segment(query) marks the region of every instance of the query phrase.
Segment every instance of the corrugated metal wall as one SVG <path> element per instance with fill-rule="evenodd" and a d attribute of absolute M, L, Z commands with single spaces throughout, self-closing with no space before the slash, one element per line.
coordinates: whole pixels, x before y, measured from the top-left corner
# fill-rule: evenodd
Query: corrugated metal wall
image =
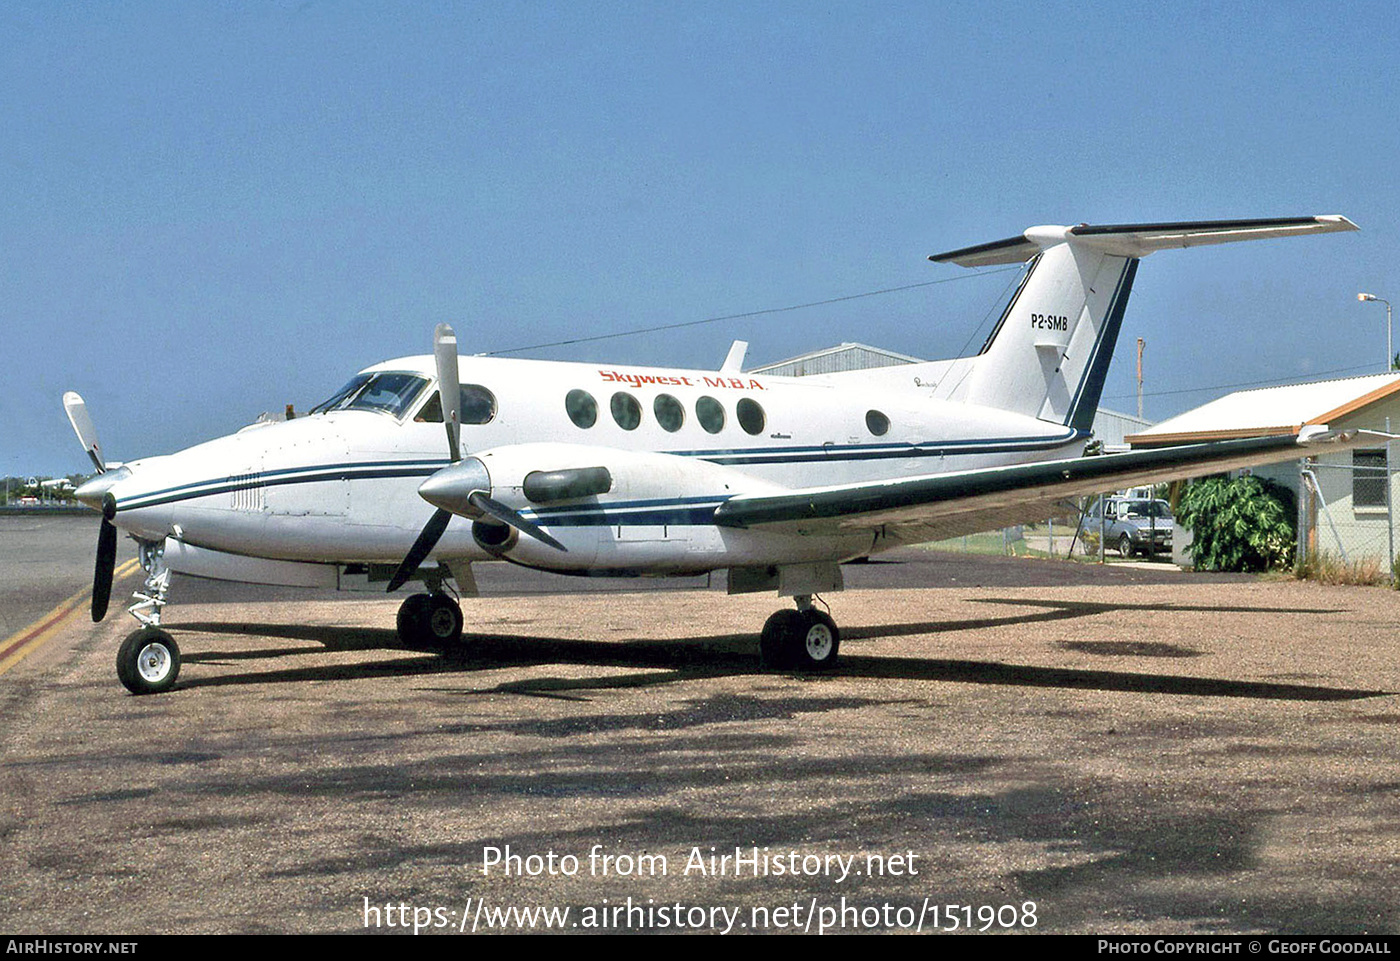
<path fill-rule="evenodd" d="M 919 359 L 869 346 L 851 343 L 803 355 L 773 364 L 751 369 L 751 373 L 763 373 L 781 376 L 801 376 L 877 368 L 919 362 Z"/>

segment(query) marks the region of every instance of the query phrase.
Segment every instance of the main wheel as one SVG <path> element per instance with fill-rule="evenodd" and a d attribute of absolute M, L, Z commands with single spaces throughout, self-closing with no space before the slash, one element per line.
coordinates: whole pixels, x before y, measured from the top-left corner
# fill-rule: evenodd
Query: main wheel
<path fill-rule="evenodd" d="M 415 649 L 444 648 L 454 646 L 460 641 L 463 624 L 463 616 L 459 605 L 447 594 L 439 592 L 431 594 L 420 593 L 409 596 L 401 606 L 397 618 L 398 637 L 405 646 Z"/>
<path fill-rule="evenodd" d="M 120 647 L 116 659 L 117 676 L 131 693 L 138 695 L 159 693 L 169 690 L 177 679 L 180 667 L 180 653 L 174 639 L 160 628 L 144 627 L 128 635 Z"/>
<path fill-rule="evenodd" d="M 431 596 L 425 621 L 426 635 L 434 646 L 445 647 L 455 646 L 460 642 L 464 623 L 463 615 L 459 605 L 446 593 L 435 593 Z"/>
<path fill-rule="evenodd" d="M 801 613 L 802 629 L 795 653 L 799 665 L 808 670 L 822 670 L 834 666 L 839 652 L 839 632 L 832 618 L 826 613 L 813 609 Z"/>
<path fill-rule="evenodd" d="M 770 668 L 796 667 L 805 670 L 820 670 L 835 665 L 839 649 L 839 632 L 833 620 L 825 613 L 812 609 L 804 612 L 788 609 L 775 612 L 765 623 L 760 639 L 760 652 L 763 665 Z"/>
<path fill-rule="evenodd" d="M 424 593 L 416 593 L 405 599 L 398 612 L 396 622 L 397 632 L 400 642 L 410 648 L 422 648 L 428 644 L 426 622 L 431 602 L 431 595 Z"/>
<path fill-rule="evenodd" d="M 1120 537 L 1118 544 L 1118 551 L 1122 557 L 1127 558 L 1133 555 L 1131 540 L 1128 534 L 1124 533 Z"/>
<path fill-rule="evenodd" d="M 776 612 L 766 620 L 760 636 L 760 654 L 763 667 L 780 669 L 789 666 L 793 663 L 799 636 L 803 627 L 802 615 L 794 609 L 784 609 Z"/>

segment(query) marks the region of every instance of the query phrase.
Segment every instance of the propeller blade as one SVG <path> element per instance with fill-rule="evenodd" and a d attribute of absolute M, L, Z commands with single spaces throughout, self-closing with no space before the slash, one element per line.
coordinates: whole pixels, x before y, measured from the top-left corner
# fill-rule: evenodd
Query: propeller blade
<path fill-rule="evenodd" d="M 93 622 L 101 622 L 107 611 L 110 599 L 114 573 L 117 544 L 117 529 L 105 515 L 100 526 L 93 582 L 91 613 Z"/>
<path fill-rule="evenodd" d="M 482 491 L 475 491 L 469 497 L 470 503 L 483 513 L 534 538 L 551 547 L 563 552 L 567 552 L 567 548 L 537 525 L 526 519 L 517 512 L 495 500 Z"/>
<path fill-rule="evenodd" d="M 447 433 L 450 459 L 454 463 L 460 460 L 460 425 L 461 411 L 460 380 L 458 370 L 458 347 L 456 335 L 448 324 L 438 324 L 435 330 L 434 341 L 434 351 L 443 418 Z"/>
<path fill-rule="evenodd" d="M 106 468 L 99 445 L 96 431 L 83 399 L 78 393 L 70 391 L 63 394 L 63 402 L 66 414 L 80 442 L 92 461 L 98 473 L 104 473 Z"/>
<path fill-rule="evenodd" d="M 451 512 L 439 508 L 434 513 L 389 582 L 386 592 L 394 592 L 414 574 L 422 562 L 431 552 L 444 532 L 452 516 Z"/>

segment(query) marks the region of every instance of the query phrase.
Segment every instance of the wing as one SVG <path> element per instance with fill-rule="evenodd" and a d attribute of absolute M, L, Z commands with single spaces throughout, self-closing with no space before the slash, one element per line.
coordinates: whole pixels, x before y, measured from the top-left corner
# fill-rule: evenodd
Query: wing
<path fill-rule="evenodd" d="M 1328 431 L 1324 428 L 1293 435 L 1236 440 L 857 484 L 815 488 L 774 495 L 736 496 L 717 508 L 715 518 L 720 526 L 780 530 L 790 533 L 819 534 L 881 529 L 893 543 L 915 543 L 948 538 L 1045 519 L 1069 498 L 1289 460 L 1350 447 L 1383 445 L 1396 435 L 1360 430 Z"/>

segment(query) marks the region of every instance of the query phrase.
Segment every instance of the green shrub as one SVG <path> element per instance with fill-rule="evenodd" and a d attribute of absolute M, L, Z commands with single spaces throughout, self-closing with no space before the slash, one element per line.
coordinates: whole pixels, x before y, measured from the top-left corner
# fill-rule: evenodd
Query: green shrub
<path fill-rule="evenodd" d="M 1182 496 L 1176 515 L 1178 524 L 1191 527 L 1193 534 L 1191 553 L 1197 570 L 1258 572 L 1273 569 L 1286 569 L 1292 565 L 1296 540 L 1296 501 L 1291 491 L 1273 482 L 1250 476 L 1231 480 L 1217 477 L 1192 482 Z"/>

